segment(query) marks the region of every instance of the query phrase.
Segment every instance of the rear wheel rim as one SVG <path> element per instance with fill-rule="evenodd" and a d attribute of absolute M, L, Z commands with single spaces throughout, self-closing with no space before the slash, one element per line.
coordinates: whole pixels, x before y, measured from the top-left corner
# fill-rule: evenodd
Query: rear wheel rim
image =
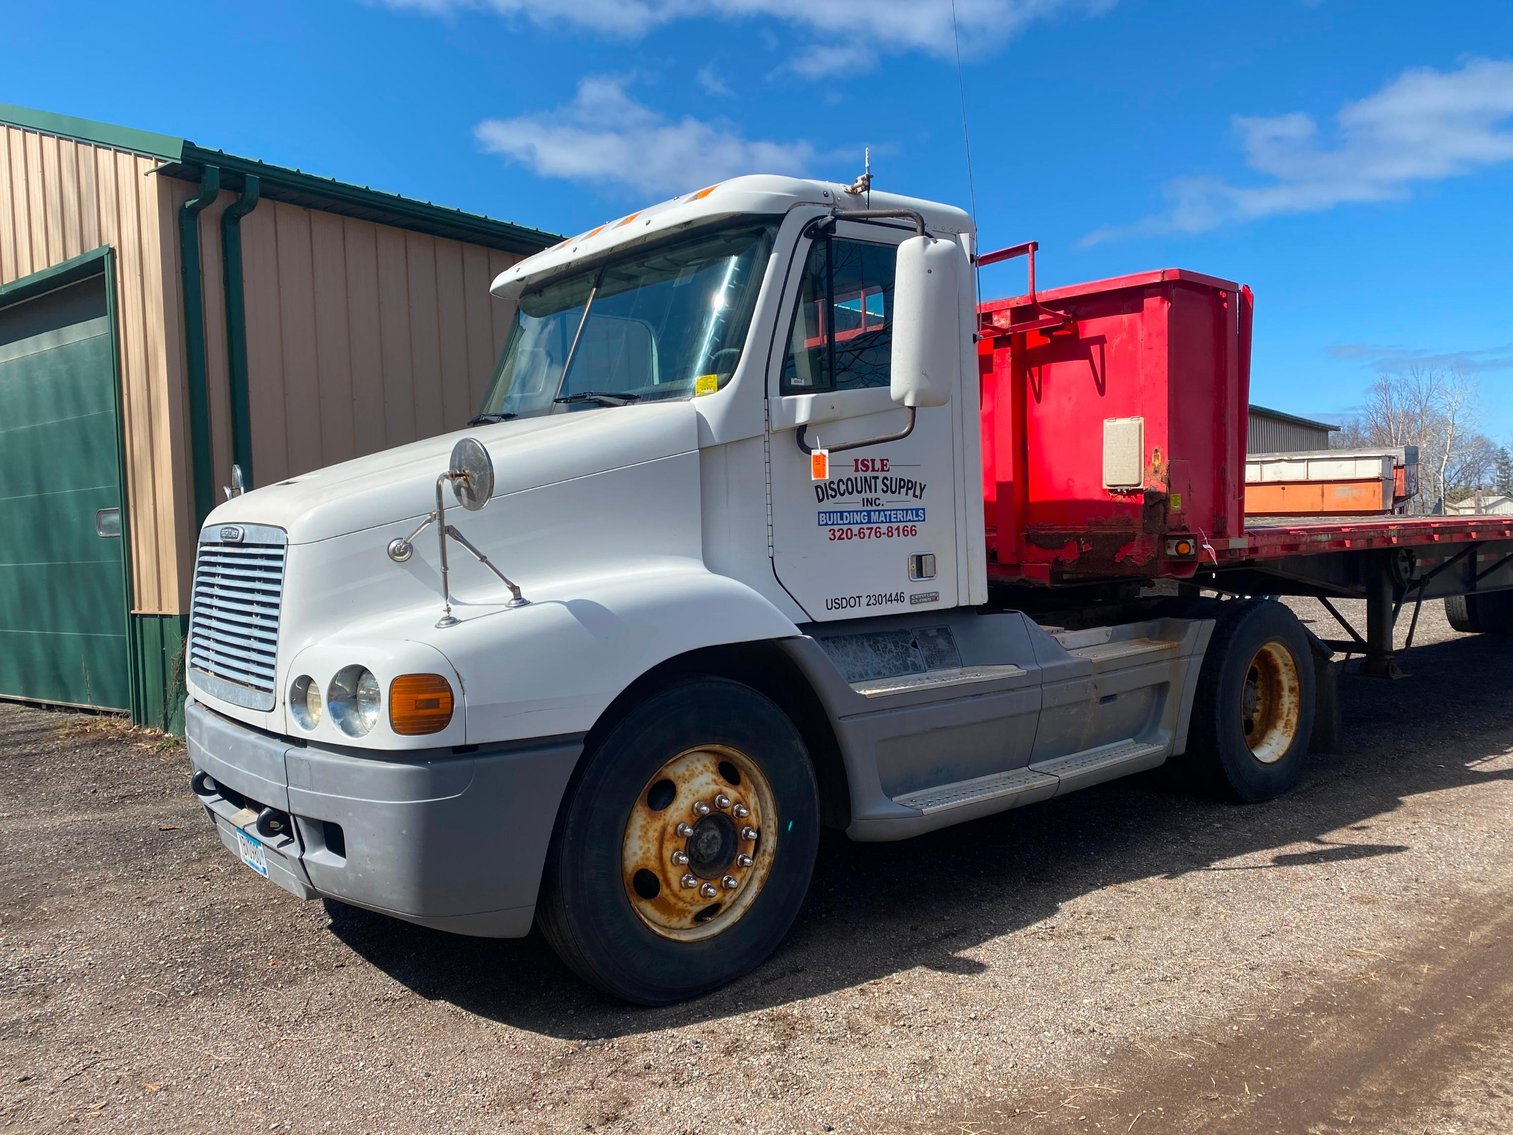
<path fill-rule="evenodd" d="M 1302 714 L 1302 681 L 1296 659 L 1283 643 L 1273 640 L 1262 645 L 1249 663 L 1240 697 L 1240 721 L 1243 738 L 1253 757 L 1262 764 L 1274 764 L 1290 752 L 1297 737 Z"/>
<path fill-rule="evenodd" d="M 622 876 L 627 897 L 638 919 L 658 936 L 678 941 L 700 941 L 727 931 L 747 914 L 769 878 L 777 843 L 775 796 L 763 771 L 745 752 L 727 745 L 705 745 L 682 751 L 663 764 L 648 780 L 632 804 L 622 843 Z"/>

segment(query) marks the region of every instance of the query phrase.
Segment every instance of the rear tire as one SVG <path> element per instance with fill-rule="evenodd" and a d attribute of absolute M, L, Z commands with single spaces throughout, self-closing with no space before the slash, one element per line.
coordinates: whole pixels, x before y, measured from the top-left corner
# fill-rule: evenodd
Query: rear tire
<path fill-rule="evenodd" d="M 1444 601 L 1446 617 L 1453 629 L 1465 633 L 1513 634 L 1513 591 L 1493 592 L 1446 597 Z"/>
<path fill-rule="evenodd" d="M 563 809 L 548 857 L 537 922 L 554 950 L 582 979 L 617 997 L 644 1005 L 661 1005 L 700 995 L 734 980 L 760 965 L 780 944 L 801 907 L 810 880 L 818 841 L 819 813 L 815 777 L 801 737 L 788 717 L 763 694 L 731 680 L 705 678 L 679 682 L 635 706 L 588 754 Z"/>
<path fill-rule="evenodd" d="M 1186 762 L 1200 786 L 1215 796 L 1245 802 L 1262 802 L 1292 789 L 1302 777 L 1313 731 L 1316 708 L 1315 658 L 1306 632 L 1290 609 L 1275 601 L 1248 600 L 1224 603 L 1200 672 Z"/>

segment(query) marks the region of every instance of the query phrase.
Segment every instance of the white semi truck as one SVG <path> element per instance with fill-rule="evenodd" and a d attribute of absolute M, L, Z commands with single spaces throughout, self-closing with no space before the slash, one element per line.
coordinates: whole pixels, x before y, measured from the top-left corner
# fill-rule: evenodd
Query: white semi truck
<path fill-rule="evenodd" d="M 701 994 L 752 970 L 778 946 L 802 905 L 823 823 L 861 840 L 895 840 L 1048 798 L 1184 756 L 1195 775 L 1238 799 L 1266 799 L 1301 774 L 1330 654 L 1280 603 L 1198 599 L 1196 586 L 1246 593 L 1376 594 L 1379 576 L 1311 581 L 1295 555 L 1266 588 L 1253 583 L 1267 568 L 1232 515 L 1241 467 L 1182 452 L 1176 394 L 1106 369 L 1086 393 L 1086 424 L 1007 440 L 1010 383 L 1023 383 L 1019 416 L 1069 407 L 1036 387 L 1063 354 L 1076 359 L 1102 315 L 1032 295 L 1011 311 L 977 307 L 972 222 L 962 210 L 853 186 L 753 175 L 694 192 L 609 223 L 514 265 L 492 284 L 516 318 L 485 405 L 466 429 L 236 495 L 212 513 L 200 534 L 188 648 L 186 725 L 196 792 L 226 846 L 265 878 L 304 898 L 326 897 L 446 931 L 507 938 L 539 925 L 571 969 L 612 994 L 649 1005 Z M 1211 299 L 1218 342 L 1249 348 L 1235 285 L 1179 273 L 1139 287 L 1188 289 Z M 1113 511 L 1113 519 L 1031 521 L 1057 492 Z M 1393 584 L 1398 600 L 1461 544 L 1440 541 Z M 1091 443 L 1093 489 L 1045 469 Z M 1117 281 L 1095 294 L 1148 321 L 1157 308 L 1118 300 L 1134 286 Z M 1025 494 L 1015 555 L 1004 520 L 1008 490 Z M 1104 414 L 1116 389 L 1152 403 L 1139 414 Z M 1180 397 L 1235 400 L 1236 381 Z M 1009 451 L 1034 467 L 1015 482 Z M 1150 597 L 1153 580 L 1178 598 Z"/>

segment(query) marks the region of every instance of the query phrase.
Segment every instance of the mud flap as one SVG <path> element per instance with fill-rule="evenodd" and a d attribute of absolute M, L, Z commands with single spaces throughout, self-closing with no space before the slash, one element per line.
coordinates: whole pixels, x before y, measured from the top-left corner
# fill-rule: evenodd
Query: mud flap
<path fill-rule="evenodd" d="M 1315 753 L 1333 754 L 1338 752 L 1342 729 L 1342 718 L 1339 695 L 1339 677 L 1344 664 L 1331 661 L 1333 652 L 1317 642 L 1315 649 L 1316 705 L 1309 751 Z"/>

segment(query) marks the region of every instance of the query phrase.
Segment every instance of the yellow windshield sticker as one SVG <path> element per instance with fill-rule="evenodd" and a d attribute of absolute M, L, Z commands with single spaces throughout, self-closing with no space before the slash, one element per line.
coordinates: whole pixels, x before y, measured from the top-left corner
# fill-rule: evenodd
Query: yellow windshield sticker
<path fill-rule="evenodd" d="M 694 381 L 694 396 L 698 397 L 714 393 L 719 389 L 719 376 L 712 373 L 697 376 Z"/>

